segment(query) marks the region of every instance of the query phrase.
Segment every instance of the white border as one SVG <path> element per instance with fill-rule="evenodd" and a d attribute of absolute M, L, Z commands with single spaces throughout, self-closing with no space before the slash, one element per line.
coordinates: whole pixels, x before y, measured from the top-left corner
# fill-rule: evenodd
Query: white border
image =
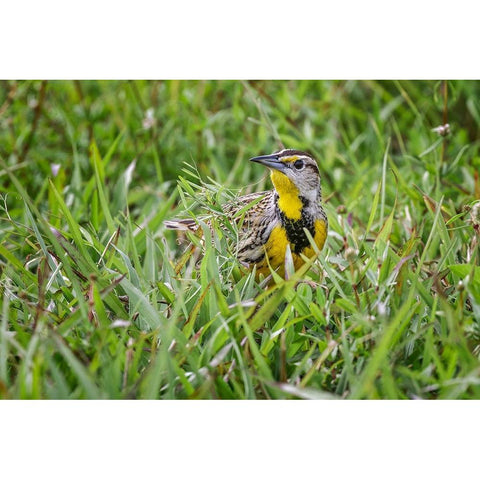
<path fill-rule="evenodd" d="M 164 401 L 39 401 L 9 402 L 0 402 L 2 478 L 116 478 L 193 478 L 197 479 L 292 478 L 353 478 L 357 479 L 392 478 L 470 478 L 478 469 L 478 447 L 475 437 L 480 425 L 477 401 Z"/>
<path fill-rule="evenodd" d="M 213 79 L 302 79 L 306 78 L 335 79 L 357 79 L 480 78 L 478 55 L 478 18 L 474 1 L 458 0 L 454 3 L 441 0 L 389 2 L 375 0 L 343 0 L 335 2 L 296 0 L 226 2 L 217 0 L 167 2 L 158 0 L 114 1 L 85 0 L 81 2 L 66 2 L 62 0 L 15 0 L 2 6 L 0 78 L 71 79 L 107 79 L 111 78 L 148 79 L 188 78 Z"/>

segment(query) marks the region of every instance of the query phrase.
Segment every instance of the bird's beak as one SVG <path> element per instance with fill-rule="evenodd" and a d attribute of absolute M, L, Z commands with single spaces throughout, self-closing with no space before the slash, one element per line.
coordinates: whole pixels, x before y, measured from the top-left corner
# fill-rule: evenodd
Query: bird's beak
<path fill-rule="evenodd" d="M 269 168 L 281 171 L 285 170 L 286 166 L 279 158 L 278 154 L 272 154 L 268 155 L 258 156 L 250 159 L 250 161 L 256 162 L 261 164 Z"/>

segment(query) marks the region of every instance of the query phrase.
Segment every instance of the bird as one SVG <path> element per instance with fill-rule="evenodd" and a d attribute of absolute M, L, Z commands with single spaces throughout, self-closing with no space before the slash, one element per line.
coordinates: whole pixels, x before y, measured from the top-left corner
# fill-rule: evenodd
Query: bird
<path fill-rule="evenodd" d="M 326 241 L 328 229 L 328 220 L 322 202 L 321 179 L 317 163 L 313 156 L 303 151 L 292 149 L 283 149 L 272 154 L 253 157 L 250 161 L 267 167 L 270 171 L 270 176 L 273 186 L 272 190 L 243 195 L 222 207 L 224 213 L 230 221 L 234 220 L 238 228 L 238 243 L 235 248 L 236 256 L 241 263 L 251 269 L 256 266 L 257 277 L 266 276 L 273 270 L 281 275 L 285 275 L 285 256 L 289 245 L 295 271 L 305 263 L 305 259 L 311 258 L 317 254 L 306 233 L 308 231 L 318 250 L 322 250 Z M 200 227 L 194 219 L 177 219 L 163 222 L 166 229 L 198 231 Z"/>

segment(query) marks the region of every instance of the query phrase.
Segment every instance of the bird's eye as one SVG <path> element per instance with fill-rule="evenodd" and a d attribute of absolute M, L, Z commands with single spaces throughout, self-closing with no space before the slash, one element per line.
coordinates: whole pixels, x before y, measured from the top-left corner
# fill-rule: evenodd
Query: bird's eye
<path fill-rule="evenodd" d="M 297 170 L 302 170 L 304 168 L 305 164 L 303 160 L 296 160 L 293 165 Z"/>

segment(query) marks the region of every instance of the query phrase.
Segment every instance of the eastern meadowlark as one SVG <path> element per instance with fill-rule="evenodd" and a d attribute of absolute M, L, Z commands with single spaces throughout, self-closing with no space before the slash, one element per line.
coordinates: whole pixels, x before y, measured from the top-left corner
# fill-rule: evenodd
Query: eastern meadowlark
<path fill-rule="evenodd" d="M 256 265 L 258 274 L 268 275 L 271 268 L 283 275 L 287 245 L 289 245 L 295 269 L 305 264 L 304 258 L 312 258 L 316 254 L 306 233 L 307 229 L 319 250 L 323 248 L 326 239 L 328 227 L 327 217 L 322 206 L 321 182 L 317 164 L 313 157 L 299 150 L 285 149 L 275 153 L 251 158 L 250 161 L 262 164 L 271 170 L 271 178 L 274 188 L 273 190 L 249 194 L 237 198 L 234 203 L 228 203 L 222 207 L 229 220 L 234 220 L 238 226 L 238 244 L 236 248 L 237 256 L 242 263 L 252 267 Z M 199 225 L 192 219 L 165 221 L 165 226 L 170 229 L 198 231 Z"/>

